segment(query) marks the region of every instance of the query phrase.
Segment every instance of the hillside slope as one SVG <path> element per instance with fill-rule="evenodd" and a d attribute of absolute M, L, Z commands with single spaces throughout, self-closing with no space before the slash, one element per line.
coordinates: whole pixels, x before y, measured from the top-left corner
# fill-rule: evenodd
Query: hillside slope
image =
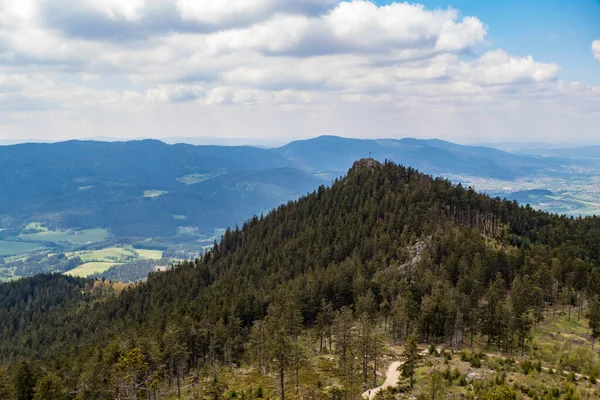
<path fill-rule="evenodd" d="M 282 371 L 294 365 L 290 359 L 300 327 L 322 327 L 321 340 L 337 349 L 343 346 L 341 332 L 327 333 L 334 320 L 351 324 L 390 324 L 389 337 L 404 340 L 411 334 L 423 341 L 456 345 L 459 339 L 477 335 L 501 351 L 525 350 L 524 341 L 538 317 L 540 303 L 580 305 L 579 299 L 600 291 L 600 219 L 572 219 L 554 216 L 476 193 L 390 162 L 383 165 L 369 159 L 355 164 L 344 179 L 281 207 L 262 218 L 254 217 L 239 229 L 227 231 L 222 241 L 201 259 L 179 265 L 173 271 L 151 275 L 147 282 L 128 287 L 121 294 L 81 298 L 74 309 L 71 301 L 59 302 L 41 315 L 35 292 L 27 290 L 42 278 L 33 278 L 1 286 L 7 297 L 0 305 L 0 358 L 8 363 L 22 357 L 38 360 L 60 376 L 60 387 L 75 393 L 85 385 L 87 399 L 104 398 L 122 389 L 109 378 L 137 350 L 145 361 L 144 374 L 156 372 L 158 387 L 168 393 L 176 377 L 193 383 L 193 374 L 205 374 L 217 365 L 248 362 L 260 369 L 264 358 L 286 364 Z M 136 391 L 147 394 L 151 384 L 144 380 Z M 340 377 L 343 390 L 360 390 L 349 384 Z M 373 357 L 363 365 L 365 372 L 371 368 Z M 360 354 L 373 356 L 373 347 Z M 94 371 L 94 385 L 90 385 L 90 371 Z"/>

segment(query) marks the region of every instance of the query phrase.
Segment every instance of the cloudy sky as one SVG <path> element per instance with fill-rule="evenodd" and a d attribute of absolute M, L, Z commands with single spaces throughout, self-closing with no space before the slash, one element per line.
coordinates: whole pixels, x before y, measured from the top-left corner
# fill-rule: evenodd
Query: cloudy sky
<path fill-rule="evenodd" d="M 419 3 L 319 0 L 0 0 L 0 140 L 89 138 L 180 137 L 249 138 L 278 142 L 327 134 L 356 137 L 436 137 L 464 143 L 513 141 L 600 144 L 600 1 L 512 0 L 478 1 L 474 0 L 424 1 Z"/>

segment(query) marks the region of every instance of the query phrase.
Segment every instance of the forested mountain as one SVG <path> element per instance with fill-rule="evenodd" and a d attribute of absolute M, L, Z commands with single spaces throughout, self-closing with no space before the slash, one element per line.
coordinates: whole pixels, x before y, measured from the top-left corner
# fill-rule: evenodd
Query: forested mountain
<path fill-rule="evenodd" d="M 2 186 L 0 193 L 2 228 L 13 227 L 26 222 L 40 221 L 52 228 L 108 228 L 117 236 L 174 236 L 179 226 L 191 226 L 205 233 L 246 219 L 252 214 L 266 211 L 291 198 L 301 196 L 324 181 L 294 170 L 289 162 L 272 152 L 252 147 L 236 147 L 169 145 L 157 141 L 144 141 L 106 143 L 73 141 L 54 144 L 29 144 L 0 147 L 0 179 Z"/>
<path fill-rule="evenodd" d="M 372 140 L 343 138 L 332 136 L 323 136 L 309 140 L 296 141 L 275 150 L 308 170 L 315 170 L 343 172 L 356 160 L 366 156 L 368 152 L 377 160 L 389 160 L 407 165 L 430 174 L 461 174 L 496 179 L 511 180 L 519 177 L 552 173 L 556 175 L 567 165 L 578 165 L 582 163 L 574 159 L 513 154 L 487 147 L 477 146 L 464 146 L 436 139 L 429 140 L 413 139 L 380 139 Z"/>
<path fill-rule="evenodd" d="M 322 184 L 328 185 L 334 179 L 345 173 L 354 161 L 370 154 L 380 161 L 389 160 L 402 163 L 432 174 L 459 174 L 498 179 L 512 179 L 534 174 L 558 176 L 569 168 L 589 161 L 512 154 L 489 148 L 461 146 L 438 140 L 363 140 L 324 136 L 315 139 L 293 142 L 277 149 L 265 149 L 249 147 L 170 145 L 154 140 L 123 142 L 70 141 L 52 144 L 42 143 L 0 146 L 0 205 L 0 229 L 18 229 L 32 222 L 44 223 L 50 230 L 106 228 L 115 236 L 158 237 L 174 237 L 184 230 L 208 234 L 219 228 L 233 225 L 305 194 Z"/>
<path fill-rule="evenodd" d="M 370 158 L 356 162 L 346 177 L 297 201 L 291 201 L 263 217 L 253 217 L 239 228 L 227 230 L 221 242 L 197 261 L 182 263 L 169 272 L 151 274 L 147 281 L 122 289 L 105 282 L 46 275 L 0 285 L 0 359 L 22 378 L 0 387 L 6 393 L 53 390 L 55 399 L 174 398 L 178 393 L 186 398 L 222 398 L 227 383 L 217 379 L 223 368 L 242 364 L 264 373 L 264 382 L 278 386 L 282 393 L 294 382 L 299 397 L 299 377 L 312 368 L 307 365 L 309 354 L 328 352 L 328 372 L 305 385 L 315 398 L 356 399 L 363 383 L 370 381 L 383 350 L 380 334 L 407 344 L 406 356 L 416 361 L 416 351 L 410 352 L 410 343 L 423 342 L 456 346 L 480 338 L 487 346 L 508 353 L 525 353 L 533 327 L 544 318 L 544 309 L 568 308 L 569 315 L 582 314 L 584 302 L 590 307 L 593 338 L 600 336 L 600 304 L 595 296 L 600 292 L 600 218 L 574 219 L 552 215 L 478 193 L 470 189 L 388 162 L 381 164 Z M 246 383 L 251 398 L 264 396 Z M 0 383 L 10 381 L 10 373 L 0 371 Z M 498 399 L 481 395 L 474 386 L 472 398 Z M 591 374 L 595 366 L 573 372 Z M 505 386 L 506 378 L 494 382 Z"/>

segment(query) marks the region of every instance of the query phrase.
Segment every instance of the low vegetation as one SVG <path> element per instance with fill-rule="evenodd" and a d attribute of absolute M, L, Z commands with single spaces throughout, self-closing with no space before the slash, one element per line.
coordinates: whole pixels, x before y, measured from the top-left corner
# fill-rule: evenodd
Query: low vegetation
<path fill-rule="evenodd" d="M 106 271 L 112 267 L 121 264 L 114 262 L 87 262 L 71 270 L 64 273 L 72 276 L 86 277 L 90 275 L 97 274 L 101 273 Z"/>

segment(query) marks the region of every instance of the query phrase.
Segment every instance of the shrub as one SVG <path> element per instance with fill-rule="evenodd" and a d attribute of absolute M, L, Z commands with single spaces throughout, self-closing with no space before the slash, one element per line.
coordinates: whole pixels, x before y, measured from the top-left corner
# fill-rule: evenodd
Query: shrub
<path fill-rule="evenodd" d="M 526 375 L 528 375 L 530 371 L 531 371 L 535 368 L 534 367 L 531 361 L 527 360 L 521 362 L 521 366 L 522 372 Z"/>
<path fill-rule="evenodd" d="M 437 346 L 433 343 L 431 344 L 430 345 L 428 351 L 429 355 L 437 354 Z"/>

